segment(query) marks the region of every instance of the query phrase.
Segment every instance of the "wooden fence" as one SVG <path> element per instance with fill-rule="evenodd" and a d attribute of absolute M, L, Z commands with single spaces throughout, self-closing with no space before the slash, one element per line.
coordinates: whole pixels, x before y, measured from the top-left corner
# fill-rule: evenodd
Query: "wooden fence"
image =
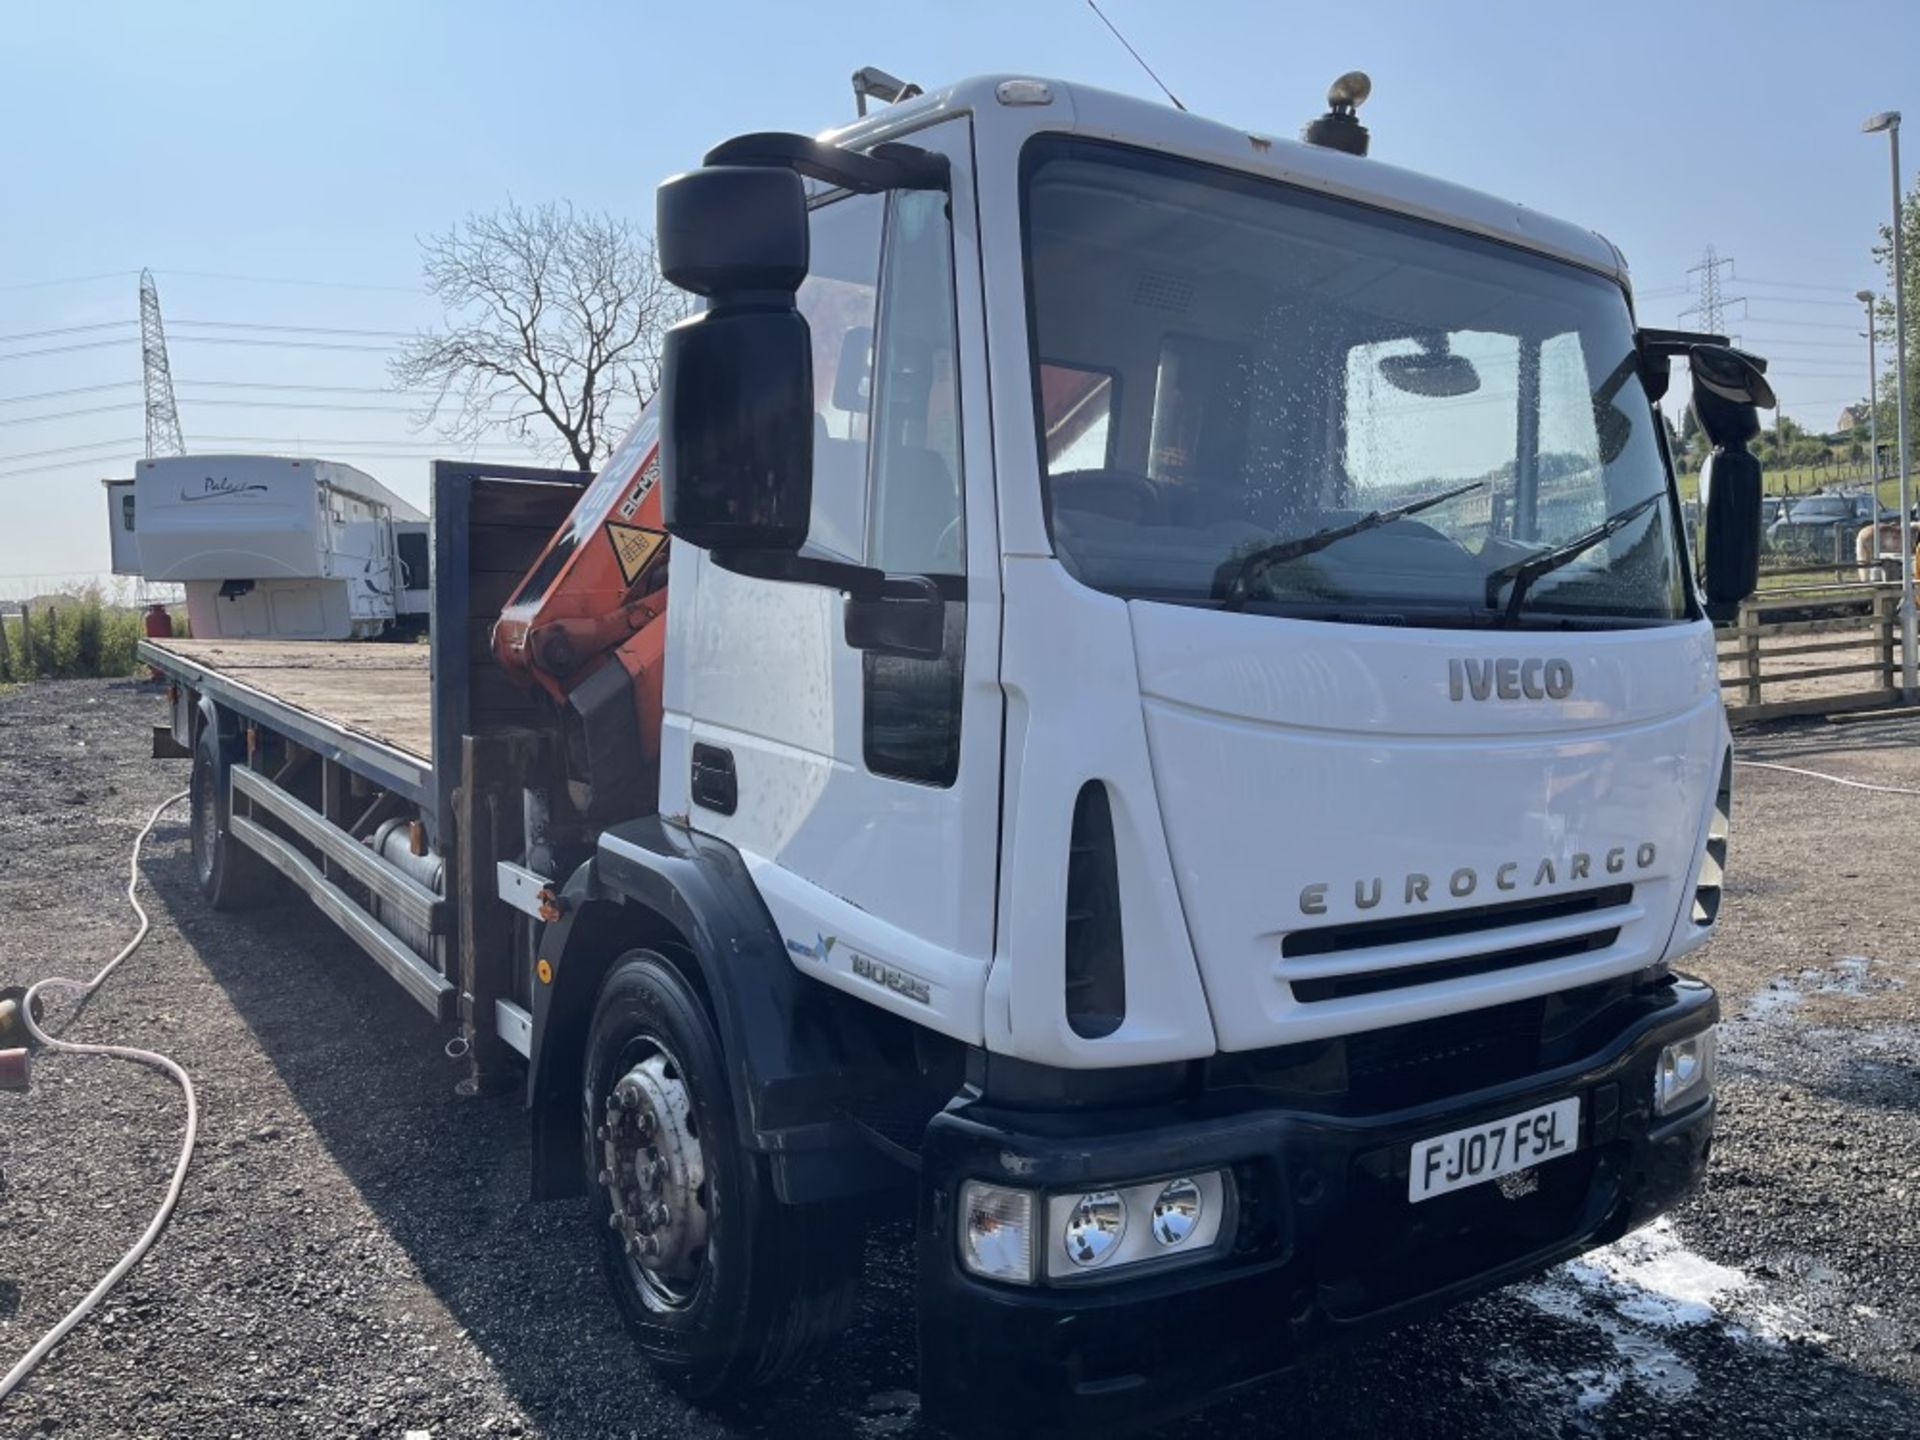
<path fill-rule="evenodd" d="M 1887 706 L 1899 702 L 1897 609 L 1901 590 L 1896 583 L 1811 585 L 1792 592 L 1766 591 L 1743 604 L 1736 622 L 1716 634 L 1723 692 L 1731 721 L 1750 721 Z"/>

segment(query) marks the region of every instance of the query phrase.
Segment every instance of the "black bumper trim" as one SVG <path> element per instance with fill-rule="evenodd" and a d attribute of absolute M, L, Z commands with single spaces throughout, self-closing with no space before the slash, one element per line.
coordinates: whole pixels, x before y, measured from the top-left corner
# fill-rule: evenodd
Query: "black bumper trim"
<path fill-rule="evenodd" d="M 929 1419 L 968 1430 L 1064 1432 L 1132 1429 L 1189 1409 L 1291 1365 L 1314 1349 L 1490 1291 L 1615 1238 L 1671 1208 L 1693 1188 L 1705 1166 L 1715 1113 L 1711 1099 L 1673 1118 L 1651 1115 L 1652 1073 L 1660 1047 L 1718 1019 L 1718 1000 L 1704 983 L 1682 980 L 1585 1060 L 1466 1095 L 1371 1116 L 1332 1115 L 1249 1104 L 1225 1111 L 1218 1096 L 1144 1110 L 1071 1114 L 1010 1112 L 963 1100 L 935 1119 L 925 1138 L 919 1222 L 921 1388 Z M 960 1268 L 955 1230 L 957 1186 L 972 1177 L 1049 1193 L 1218 1167 L 1232 1172 L 1239 1215 L 1209 1260 L 1102 1281 L 1013 1286 L 980 1280 Z M 1406 1162 L 1413 1141 L 1578 1093 L 1583 1097 L 1580 1149 L 1531 1171 L 1532 1187 L 1483 1185 L 1409 1205 Z"/>

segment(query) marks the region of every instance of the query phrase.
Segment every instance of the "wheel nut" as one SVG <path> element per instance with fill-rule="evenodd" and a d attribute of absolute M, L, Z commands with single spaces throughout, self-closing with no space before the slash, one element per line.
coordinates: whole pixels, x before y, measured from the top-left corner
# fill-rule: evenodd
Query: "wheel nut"
<path fill-rule="evenodd" d="M 665 1227 L 670 1221 L 670 1212 L 669 1207 L 662 1202 L 652 1207 L 649 1217 L 651 1223 L 655 1228 Z"/>
<path fill-rule="evenodd" d="M 597 1183 L 602 1187 L 609 1187 L 612 1182 L 612 1176 L 609 1170 L 603 1168 L 598 1173 L 596 1179 Z"/>

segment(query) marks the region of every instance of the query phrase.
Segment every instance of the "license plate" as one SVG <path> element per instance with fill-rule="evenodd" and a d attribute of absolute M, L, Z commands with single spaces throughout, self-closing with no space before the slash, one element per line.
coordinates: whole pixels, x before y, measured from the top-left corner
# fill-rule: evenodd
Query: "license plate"
<path fill-rule="evenodd" d="M 1467 1127 L 1415 1143 L 1411 1150 L 1408 1199 L 1412 1203 L 1508 1175 L 1576 1150 L 1578 1142 L 1580 1099 L 1573 1097 L 1489 1123 Z"/>

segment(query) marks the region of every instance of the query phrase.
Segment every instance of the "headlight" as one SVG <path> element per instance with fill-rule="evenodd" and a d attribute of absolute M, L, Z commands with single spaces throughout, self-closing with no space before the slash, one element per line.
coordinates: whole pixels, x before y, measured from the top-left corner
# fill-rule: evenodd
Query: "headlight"
<path fill-rule="evenodd" d="M 1189 1241 L 1204 1212 L 1204 1200 L 1199 1188 L 1191 1179 L 1182 1178 L 1168 1183 L 1154 1203 L 1151 1220 L 1154 1238 L 1162 1247 L 1171 1248 Z"/>
<path fill-rule="evenodd" d="M 1189 1254 L 1199 1258 L 1220 1240 L 1228 1183 L 1223 1171 L 1214 1170 L 1163 1180 L 1122 1185 L 1078 1194 L 1055 1195 L 1048 1198 L 1044 1273 L 1051 1279 L 1090 1279 L 1089 1272 L 1107 1273 L 1139 1262 L 1174 1259 Z"/>
<path fill-rule="evenodd" d="M 1717 1027 L 1710 1027 L 1699 1034 L 1666 1046 L 1661 1051 L 1654 1086 L 1654 1110 L 1657 1115 L 1666 1115 L 1685 1108 L 1709 1095 L 1714 1085 L 1717 1053 Z"/>
<path fill-rule="evenodd" d="M 968 1180 L 960 1187 L 959 1218 L 962 1263 L 969 1272 L 988 1278 L 1030 1285 L 1034 1278 L 1033 1212 L 1035 1199 L 1031 1192 Z"/>
<path fill-rule="evenodd" d="M 1113 1257 L 1126 1233 L 1128 1217 L 1126 1207 L 1117 1191 L 1102 1191 L 1081 1196 L 1069 1213 L 1063 1236 L 1068 1259 L 1075 1265 L 1089 1268 L 1097 1266 Z"/>

